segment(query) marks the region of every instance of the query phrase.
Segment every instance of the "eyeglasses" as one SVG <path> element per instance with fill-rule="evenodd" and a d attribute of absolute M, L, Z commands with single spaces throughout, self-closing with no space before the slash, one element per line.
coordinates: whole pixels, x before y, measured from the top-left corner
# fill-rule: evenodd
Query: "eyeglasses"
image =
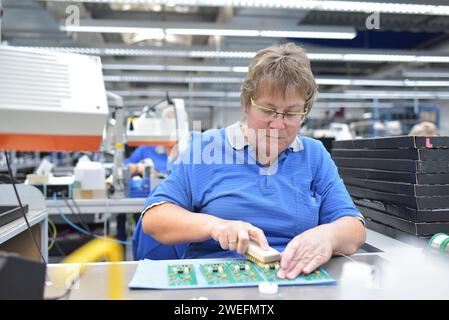
<path fill-rule="evenodd" d="M 303 112 L 278 112 L 274 109 L 264 106 L 259 105 L 255 102 L 253 98 L 250 98 L 250 99 L 252 106 L 261 111 L 265 120 L 272 120 L 276 119 L 278 115 L 282 115 L 285 122 L 294 123 L 299 123 L 303 121 L 308 112 L 307 111 Z"/>

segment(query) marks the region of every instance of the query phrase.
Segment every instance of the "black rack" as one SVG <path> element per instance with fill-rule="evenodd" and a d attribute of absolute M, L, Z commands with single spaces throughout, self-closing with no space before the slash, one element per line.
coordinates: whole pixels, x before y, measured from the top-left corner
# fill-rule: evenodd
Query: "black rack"
<path fill-rule="evenodd" d="M 366 218 L 368 227 L 372 226 L 377 231 L 396 237 L 407 235 L 419 238 L 427 238 L 439 232 L 449 232 L 449 137 L 429 137 L 399 136 L 392 137 L 350 140 L 334 142 L 331 154 L 338 168 L 339 173 L 357 207 Z"/>

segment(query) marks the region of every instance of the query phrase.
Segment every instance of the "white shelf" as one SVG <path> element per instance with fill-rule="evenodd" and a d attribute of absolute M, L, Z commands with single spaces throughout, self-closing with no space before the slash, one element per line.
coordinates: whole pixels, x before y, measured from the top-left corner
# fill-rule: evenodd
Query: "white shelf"
<path fill-rule="evenodd" d="M 113 213 L 117 214 L 122 213 L 139 213 L 142 211 L 147 198 L 127 198 L 123 199 L 95 199 L 75 200 L 80 210 L 81 214 L 106 213 Z M 47 208 L 50 215 L 54 215 L 59 214 L 59 209 L 63 211 L 64 214 L 71 214 L 70 208 L 68 208 L 64 200 L 45 200 Z M 78 210 L 71 199 L 67 199 L 73 210 Z"/>
<path fill-rule="evenodd" d="M 24 218 L 21 217 L 1 227 L 0 228 L 0 244 L 1 244 L 11 239 L 21 233 L 27 230 L 27 226 Z M 47 210 L 37 210 L 33 211 L 30 211 L 26 214 L 31 227 L 40 223 L 47 219 L 48 215 Z"/>

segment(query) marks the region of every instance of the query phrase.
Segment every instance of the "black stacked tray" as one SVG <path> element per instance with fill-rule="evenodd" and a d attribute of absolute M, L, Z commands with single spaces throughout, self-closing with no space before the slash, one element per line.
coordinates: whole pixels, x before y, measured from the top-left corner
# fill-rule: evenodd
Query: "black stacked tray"
<path fill-rule="evenodd" d="M 404 234 L 424 238 L 429 237 L 439 232 L 449 232 L 449 137 L 426 137 L 400 136 L 396 137 L 334 141 L 331 155 L 346 186 L 357 207 L 364 215 L 367 220 L 367 225 L 378 231 L 392 236 Z"/>

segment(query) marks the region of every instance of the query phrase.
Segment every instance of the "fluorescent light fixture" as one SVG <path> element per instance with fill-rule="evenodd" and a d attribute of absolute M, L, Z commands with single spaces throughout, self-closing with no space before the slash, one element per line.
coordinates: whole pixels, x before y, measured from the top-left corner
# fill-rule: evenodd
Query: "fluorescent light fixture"
<path fill-rule="evenodd" d="M 184 66 L 168 65 L 170 66 L 166 66 L 166 70 L 169 71 L 185 71 L 192 72 L 196 71 L 209 72 L 232 72 L 232 67 L 224 66 Z"/>
<path fill-rule="evenodd" d="M 103 77 L 105 82 L 126 82 L 175 83 L 234 83 L 239 84 L 243 82 L 244 78 L 240 77 L 216 77 L 194 76 L 189 76 L 185 77 L 179 76 L 158 76 L 132 75 L 123 74 L 121 75 L 104 75 Z M 377 86 L 400 87 L 449 87 L 449 81 L 438 81 L 422 80 L 418 81 L 405 79 L 392 80 L 370 79 L 333 78 L 315 77 L 317 85 L 359 86 Z"/>
<path fill-rule="evenodd" d="M 309 53 L 308 51 L 307 55 L 311 61 L 343 61 L 344 59 L 344 54 L 334 53 Z"/>
<path fill-rule="evenodd" d="M 227 36 L 248 37 L 256 37 L 260 36 L 260 31 L 256 30 L 230 29 L 200 29 L 178 28 L 167 28 L 165 30 L 166 34 L 179 35 L 195 35 L 218 36 Z"/>
<path fill-rule="evenodd" d="M 353 39 L 357 36 L 356 32 L 325 32 L 303 31 L 260 31 L 259 36 L 264 37 L 273 37 L 296 38 L 306 38 L 327 39 Z"/>
<path fill-rule="evenodd" d="M 376 98 L 385 99 L 442 99 L 444 100 L 449 99 L 449 92 L 445 91 L 391 91 L 369 90 L 345 90 L 345 92 L 341 95 L 349 97 L 356 97 L 364 99 L 372 99 Z"/>
<path fill-rule="evenodd" d="M 404 80 L 387 80 L 367 79 L 360 79 L 356 80 L 352 80 L 352 81 L 351 85 L 358 86 L 404 86 L 405 84 Z"/>
<path fill-rule="evenodd" d="M 404 94 L 411 95 L 415 94 L 420 95 L 444 94 L 449 94 L 449 91 L 430 91 L 428 90 L 424 91 L 420 90 L 418 91 L 412 90 L 414 91 L 400 90 L 373 90 L 353 89 L 349 89 L 344 91 L 345 93 L 354 94 L 386 94 L 384 95 L 393 94 Z"/>
<path fill-rule="evenodd" d="M 121 27 L 107 26 L 89 26 L 65 25 L 61 25 L 60 28 L 61 31 L 72 32 L 100 33 L 138 33 L 147 34 L 153 37 L 164 38 L 165 34 L 163 28 L 149 28 L 129 27 L 125 27 L 119 26 Z"/>
<path fill-rule="evenodd" d="M 242 108 L 240 103 L 238 100 L 230 101 L 207 100 L 196 100 L 190 101 L 189 99 L 185 99 L 185 104 L 190 107 L 192 106 L 203 107 L 229 108 Z M 126 100 L 125 103 L 126 107 L 142 106 L 156 103 L 155 101 L 150 99 L 132 99 L 130 100 Z"/>
<path fill-rule="evenodd" d="M 449 15 L 449 6 L 445 5 L 434 5 L 406 3 L 370 2 L 354 1 L 307 0 L 213 0 L 77 0 L 77 2 L 102 3 L 120 3 L 139 4 L 192 6 L 221 7 L 227 6 L 252 8 L 281 9 L 313 10 L 318 11 L 347 12 L 356 12 L 371 13 L 375 12 L 384 13 L 407 14 L 432 15 Z M 67 0 L 40 0 L 47 1 L 62 2 Z"/>
<path fill-rule="evenodd" d="M 59 30 L 68 32 L 105 33 L 137 33 L 147 35 L 153 38 L 164 38 L 165 35 L 193 35 L 216 36 L 252 37 L 303 38 L 342 39 L 351 39 L 355 38 L 357 34 L 354 28 L 334 26 L 329 27 L 317 26 L 300 26 L 295 30 L 260 30 L 247 27 L 233 28 L 229 28 L 230 25 L 207 23 L 173 23 L 161 22 L 143 23 L 138 27 L 135 22 L 120 22 L 121 26 L 117 26 L 118 22 L 112 21 L 102 21 L 88 20 L 86 21 L 81 21 L 79 25 L 61 25 Z M 173 27 L 177 25 L 184 25 L 187 27 Z M 156 27 L 148 27 L 144 25 L 158 26 Z"/>
<path fill-rule="evenodd" d="M 421 70 L 417 69 L 418 70 L 406 70 L 401 73 L 403 77 L 420 78 L 449 78 L 449 69 L 445 70 L 441 69 L 442 70 L 436 69 L 425 69 Z"/>
<path fill-rule="evenodd" d="M 331 79 L 325 78 L 315 78 L 316 83 L 319 85 L 344 85 L 349 86 L 351 85 L 351 81 L 350 79 L 346 79 L 330 78 Z"/>
<path fill-rule="evenodd" d="M 417 62 L 437 63 L 449 63 L 449 56 L 423 56 L 421 57 L 417 57 Z"/>
<path fill-rule="evenodd" d="M 192 97 L 199 98 L 197 97 L 222 98 L 240 98 L 240 91 L 198 91 L 194 90 L 190 91 L 183 91 L 169 90 L 170 95 L 176 97 L 180 97 L 185 98 Z M 157 90 L 115 90 L 111 92 L 119 95 L 123 97 L 162 97 L 166 96 L 165 91 Z"/>
<path fill-rule="evenodd" d="M 189 52 L 189 57 L 200 58 L 223 58 L 240 59 L 244 58 L 246 59 L 250 59 L 255 56 L 256 52 L 242 51 L 212 51 L 198 50 L 194 50 Z"/>
<path fill-rule="evenodd" d="M 234 72 L 243 73 L 247 73 L 249 69 L 249 67 L 232 67 L 232 71 Z"/>
<path fill-rule="evenodd" d="M 424 87 L 449 87 L 449 82 L 448 80 L 444 81 L 431 81 L 421 80 L 413 81 L 407 80 L 412 84 L 409 86 Z"/>
<path fill-rule="evenodd" d="M 166 70 L 166 66 L 162 65 L 146 64 L 115 64 L 103 63 L 102 65 L 102 69 L 105 70 L 127 70 L 148 71 L 162 71 Z"/>
<path fill-rule="evenodd" d="M 155 48 L 148 49 L 144 48 L 128 48 L 124 47 L 112 48 L 64 47 L 22 47 L 21 48 L 29 49 L 87 54 L 106 56 L 141 56 L 164 57 L 180 57 L 203 58 L 246 59 L 251 59 L 257 53 L 254 51 L 223 51 L 186 49 L 179 50 L 175 49 L 171 50 Z M 355 53 L 347 54 L 339 52 L 308 52 L 307 55 L 311 61 L 340 61 L 384 63 L 393 62 L 416 63 L 428 62 L 439 63 L 449 63 L 449 55 L 431 55 L 420 52 L 405 54 L 401 52 L 396 54 L 390 53 L 367 53 L 365 51 L 362 53 Z"/>
<path fill-rule="evenodd" d="M 103 77 L 105 82 L 138 82 L 161 83 L 239 83 L 243 82 L 243 78 L 237 77 L 213 77 L 191 76 L 187 77 L 167 76 L 153 76 L 119 75 L 104 75 Z"/>
<path fill-rule="evenodd" d="M 208 65 L 172 65 L 150 64 L 140 63 L 142 64 L 112 63 L 103 63 L 103 70 L 126 70 L 149 71 L 164 71 L 187 72 L 224 72 L 245 73 L 248 71 L 248 67 L 240 66 L 230 66 Z"/>
<path fill-rule="evenodd" d="M 396 79 L 392 80 L 376 79 L 362 79 L 330 78 L 326 78 L 316 77 L 317 84 L 326 85 L 335 85 L 358 86 L 376 86 L 399 87 L 449 87 L 449 81 L 442 81 L 420 80 L 418 81 L 406 79 Z"/>
<path fill-rule="evenodd" d="M 401 55 L 381 54 L 344 54 L 343 56 L 343 60 L 346 61 L 372 62 L 415 62 L 416 58 L 416 56 L 412 55 Z"/>

